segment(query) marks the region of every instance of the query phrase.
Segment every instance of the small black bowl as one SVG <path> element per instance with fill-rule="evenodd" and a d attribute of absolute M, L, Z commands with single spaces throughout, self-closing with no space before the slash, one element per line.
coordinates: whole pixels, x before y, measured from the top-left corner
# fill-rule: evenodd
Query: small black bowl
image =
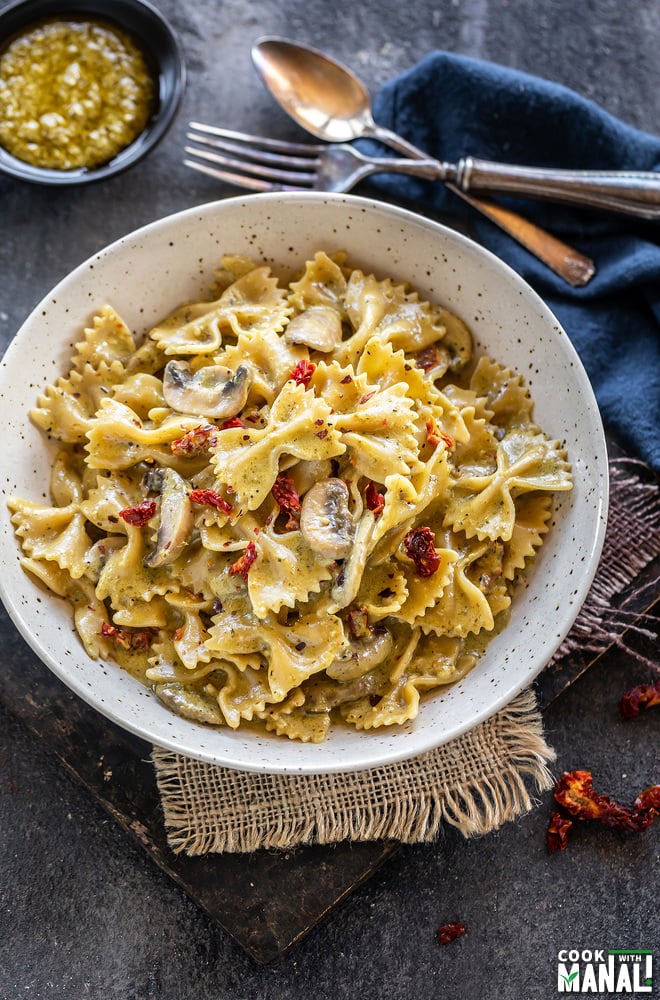
<path fill-rule="evenodd" d="M 18 159 L 0 146 L 0 171 L 22 180 L 49 185 L 72 185 L 102 180 L 121 172 L 140 160 L 162 139 L 172 122 L 180 103 L 185 84 L 186 71 L 182 51 L 172 28 L 157 10 L 144 0 L 20 0 L 0 12 L 0 51 L 11 38 L 25 29 L 50 18 L 61 20 L 67 17 L 97 19 L 117 26 L 132 35 L 142 50 L 158 83 L 156 108 L 148 124 L 138 137 L 108 162 L 97 167 L 62 170 L 37 167 Z"/>

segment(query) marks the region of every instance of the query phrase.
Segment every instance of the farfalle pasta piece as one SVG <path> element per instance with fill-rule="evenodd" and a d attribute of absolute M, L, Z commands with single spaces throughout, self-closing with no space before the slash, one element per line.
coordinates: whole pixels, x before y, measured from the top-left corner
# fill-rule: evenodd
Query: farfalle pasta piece
<path fill-rule="evenodd" d="M 290 283 L 289 304 L 299 312 L 303 312 L 311 306 L 329 306 L 343 313 L 347 287 L 346 275 L 342 266 L 345 260 L 344 253 L 331 257 L 323 251 L 318 251 L 311 260 L 305 263 L 302 275 L 298 280 Z"/>
<path fill-rule="evenodd" d="M 506 435 L 497 445 L 496 471 L 488 475 L 464 476 L 455 483 L 447 508 L 444 523 L 473 537 L 510 540 L 515 522 L 515 508 L 513 496 L 532 490 L 544 490 L 563 491 L 571 489 L 570 469 L 565 459 L 565 453 L 558 442 L 549 441 L 543 434 L 515 430 Z"/>
<path fill-rule="evenodd" d="M 533 405 L 529 390 L 522 376 L 508 369 L 484 355 L 479 360 L 470 378 L 470 389 L 485 399 L 488 409 L 492 415 L 491 419 L 499 426 L 510 427 L 530 424 Z"/>
<path fill-rule="evenodd" d="M 112 366 L 114 362 L 121 362 L 122 368 L 135 352 L 136 346 L 134 336 L 124 321 L 110 305 L 105 305 L 93 318 L 91 326 L 84 329 L 84 339 L 76 344 L 72 366 L 81 372 L 88 366 L 98 371 L 102 366 Z"/>
<path fill-rule="evenodd" d="M 248 363 L 254 373 L 248 396 L 248 406 L 259 405 L 264 402 L 271 405 L 298 362 L 308 357 L 305 347 L 288 344 L 278 331 L 270 329 L 257 336 L 251 334 L 240 334 L 235 345 L 229 346 L 215 357 L 215 362 L 234 370 L 242 363 Z"/>
<path fill-rule="evenodd" d="M 108 469 L 113 470 L 128 469 L 144 461 L 172 467 L 178 464 L 176 458 L 172 453 L 171 443 L 199 425 L 199 417 L 176 414 L 152 427 L 142 421 L 130 407 L 108 397 L 103 402 L 87 434 L 87 461 L 90 469 Z"/>
<path fill-rule="evenodd" d="M 55 562 L 62 569 L 67 571 L 73 579 L 78 579 L 84 575 L 87 569 L 86 556 L 92 543 L 85 529 L 85 518 L 80 512 L 76 503 L 63 508 L 46 506 L 25 500 L 9 499 L 8 506 L 13 511 L 12 520 L 23 550 L 33 559 Z"/>
<path fill-rule="evenodd" d="M 256 337 L 282 328 L 290 312 L 285 299 L 286 293 L 272 276 L 269 267 L 256 267 L 245 273 L 224 290 L 218 300 L 181 306 L 150 331 L 149 335 L 167 355 L 206 355 L 218 352 L 225 336 L 230 335 L 232 339 L 244 334 Z"/>
<path fill-rule="evenodd" d="M 305 460 L 316 460 L 338 456 L 346 450 L 339 433 L 330 422 L 331 410 L 325 401 L 307 392 L 304 386 L 288 381 L 272 405 L 265 428 L 254 429 L 246 427 L 229 430 L 212 450 L 212 464 L 218 481 L 229 488 L 236 497 L 237 505 L 245 505 L 248 510 L 255 510 L 267 497 L 278 475 L 280 455 L 286 454 Z"/>
<path fill-rule="evenodd" d="M 535 555 L 543 541 L 543 537 L 549 529 L 549 523 L 552 512 L 552 498 L 550 494 L 542 493 L 527 493 L 515 500 L 516 516 L 511 537 L 504 547 L 502 570 L 505 580 L 513 580 L 516 576 Z"/>
<path fill-rule="evenodd" d="M 264 618 L 271 612 L 277 612 L 283 607 L 294 608 L 297 602 L 306 603 L 312 594 L 320 593 L 322 584 L 332 579 L 332 574 L 329 568 L 331 561 L 321 557 L 305 543 L 299 530 L 278 535 L 270 527 L 258 532 L 254 540 L 257 557 L 248 574 L 248 590 L 253 609 L 258 618 Z"/>
<path fill-rule="evenodd" d="M 63 442 L 74 444 L 82 443 L 92 426 L 97 409 L 107 394 L 124 377 L 124 369 L 119 361 L 109 366 L 103 364 L 98 371 L 87 364 L 80 372 L 72 369 L 68 377 L 59 379 L 38 398 L 38 405 L 29 412 L 33 423 L 49 435 Z"/>

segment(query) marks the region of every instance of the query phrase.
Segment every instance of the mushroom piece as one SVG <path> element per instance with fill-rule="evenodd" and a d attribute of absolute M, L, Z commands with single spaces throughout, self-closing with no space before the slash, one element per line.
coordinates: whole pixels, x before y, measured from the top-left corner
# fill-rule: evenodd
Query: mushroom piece
<path fill-rule="evenodd" d="M 87 552 L 84 559 L 86 565 L 85 576 L 95 584 L 97 583 L 102 570 L 110 556 L 114 552 L 126 544 L 126 540 L 125 536 L 107 536 L 96 541 Z"/>
<path fill-rule="evenodd" d="M 161 702 L 176 714 L 183 718 L 197 722 L 212 725 L 222 725 L 225 721 L 218 704 L 214 699 L 191 688 L 178 683 L 164 683 L 154 685 L 154 692 Z"/>
<path fill-rule="evenodd" d="M 350 682 L 373 670 L 382 663 L 393 650 L 393 640 L 390 631 L 383 627 L 375 627 L 367 637 L 362 639 L 353 639 L 337 658 L 325 669 L 328 677 L 343 682 Z"/>
<path fill-rule="evenodd" d="M 193 415 L 225 419 L 235 416 L 244 407 L 253 378 L 252 368 L 243 364 L 239 365 L 235 372 L 223 366 L 215 365 L 204 366 L 194 373 L 188 362 L 173 360 L 167 363 L 163 376 L 163 395 L 168 405 L 177 412 Z"/>
<path fill-rule="evenodd" d="M 305 495 L 302 501 L 300 515 L 300 529 L 305 542 L 318 554 L 331 560 L 343 559 L 350 553 L 356 528 L 348 508 L 349 498 L 349 491 L 345 482 L 337 478 L 330 478 L 314 485 Z"/>
<path fill-rule="evenodd" d="M 168 468 L 163 471 L 160 508 L 160 519 L 155 548 L 143 561 L 148 568 L 158 568 L 172 563 L 184 549 L 191 536 L 194 520 L 186 482 L 175 470 Z"/>
<path fill-rule="evenodd" d="M 331 352 L 342 342 L 342 327 L 340 317 L 336 310 L 324 305 L 314 305 L 293 317 L 286 328 L 284 336 L 287 342 L 306 346 L 324 353 Z"/>
<path fill-rule="evenodd" d="M 322 679 L 322 675 L 317 675 L 304 684 L 305 696 L 304 711 L 311 713 L 326 712 L 343 704 L 349 703 L 370 695 L 378 694 L 382 683 L 382 678 L 373 673 L 366 673 L 348 684 L 340 683 L 336 681 Z"/>

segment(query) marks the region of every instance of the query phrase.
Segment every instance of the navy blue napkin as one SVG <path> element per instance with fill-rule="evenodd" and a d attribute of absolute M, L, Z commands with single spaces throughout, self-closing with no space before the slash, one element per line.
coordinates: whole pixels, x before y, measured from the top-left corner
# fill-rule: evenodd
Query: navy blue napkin
<path fill-rule="evenodd" d="M 604 421 L 621 441 L 656 469 L 660 469 L 660 223 L 644 222 L 619 214 L 591 211 L 526 199 L 499 199 L 594 259 L 598 273 L 584 288 L 571 288 L 488 220 L 473 211 L 441 184 L 392 175 L 380 175 L 369 180 L 371 190 L 425 214 L 462 220 L 476 239 L 508 263 L 532 285 L 557 316 L 578 351 L 593 386 Z M 582 168 L 660 170 L 660 139 L 631 127 L 573 91 L 546 80 L 483 61 L 436 51 L 408 72 L 384 86 L 374 101 L 374 119 L 438 158 L 453 162 L 466 155 L 528 165 Z"/>

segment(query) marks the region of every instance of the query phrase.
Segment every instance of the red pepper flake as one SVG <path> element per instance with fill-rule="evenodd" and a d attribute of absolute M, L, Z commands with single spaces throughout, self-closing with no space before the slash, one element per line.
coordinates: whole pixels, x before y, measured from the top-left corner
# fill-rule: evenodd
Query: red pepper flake
<path fill-rule="evenodd" d="M 546 836 L 546 843 L 549 850 L 553 853 L 559 850 L 565 850 L 568 844 L 568 834 L 573 825 L 573 820 L 557 811 L 553 812 Z"/>
<path fill-rule="evenodd" d="M 426 421 L 427 440 L 429 444 L 435 447 L 442 441 L 448 450 L 455 448 L 455 441 L 449 434 L 438 428 L 433 416 Z"/>
<path fill-rule="evenodd" d="M 144 527 L 155 514 L 157 505 L 155 499 L 148 499 L 136 505 L 127 507 L 119 511 L 119 516 L 127 523 L 137 527 Z"/>
<path fill-rule="evenodd" d="M 232 505 L 216 491 L 211 489 L 194 489 L 189 493 L 190 500 L 194 503 L 201 505 L 207 505 L 228 514 L 232 511 Z"/>
<path fill-rule="evenodd" d="M 238 416 L 234 416 L 224 421 L 220 426 L 220 430 L 223 430 L 235 428 L 241 428 L 246 427 L 244 423 Z"/>
<path fill-rule="evenodd" d="M 649 787 L 637 798 L 632 808 L 625 807 L 608 796 L 596 793 L 593 787 L 592 775 L 590 771 L 575 770 L 571 772 L 566 772 L 558 779 L 554 794 L 556 800 L 573 818 L 583 820 L 596 820 L 609 828 L 625 832 L 641 832 L 651 826 L 660 809 L 660 784 Z"/>
<path fill-rule="evenodd" d="M 467 929 L 465 925 L 457 921 L 449 922 L 439 927 L 437 931 L 437 940 L 438 944 L 443 946 L 448 944 L 465 934 Z"/>
<path fill-rule="evenodd" d="M 157 629 L 153 628 L 148 628 L 136 631 L 132 631 L 103 622 L 101 628 L 101 635 L 105 638 L 112 639 L 116 644 L 128 651 L 144 650 L 150 647 L 157 633 Z"/>
<path fill-rule="evenodd" d="M 373 693 L 368 696 L 369 703 L 371 707 L 375 707 L 382 701 L 383 695 Z"/>
<path fill-rule="evenodd" d="M 192 429 L 179 438 L 171 442 L 171 451 L 176 455 L 196 455 L 215 445 L 217 441 L 216 435 L 218 431 L 218 427 L 212 424 L 205 424 Z"/>
<path fill-rule="evenodd" d="M 403 543 L 405 553 L 415 564 L 416 574 L 422 577 L 429 577 L 436 572 L 440 564 L 440 557 L 435 548 L 435 536 L 431 528 L 427 526 L 422 526 L 410 530 L 404 538 Z"/>
<path fill-rule="evenodd" d="M 325 428 L 324 429 L 317 432 L 316 432 L 315 436 L 322 440 L 328 435 L 328 430 L 329 429 Z"/>
<path fill-rule="evenodd" d="M 359 403 L 361 404 L 365 403 L 369 400 L 375 395 L 378 390 L 374 390 L 364 395 L 359 399 Z"/>
<path fill-rule="evenodd" d="M 228 572 L 232 575 L 238 575 L 242 576 L 244 580 L 247 580 L 248 574 L 251 567 L 257 557 L 257 553 L 255 543 L 250 540 L 242 556 L 234 563 L 230 567 Z"/>
<path fill-rule="evenodd" d="M 353 382 L 352 375 L 348 374 L 340 380 L 340 384 L 349 384 Z"/>
<path fill-rule="evenodd" d="M 385 505 L 385 496 L 377 490 L 374 482 L 370 480 L 365 491 L 365 501 L 367 509 L 371 510 L 375 518 L 379 517 L 383 510 Z"/>
<path fill-rule="evenodd" d="M 622 698 L 620 704 L 621 715 L 626 719 L 636 718 L 641 711 L 660 704 L 660 679 L 652 683 L 640 684 L 625 693 Z"/>
<path fill-rule="evenodd" d="M 294 380 L 298 385 L 302 384 L 307 388 L 317 365 L 307 360 L 303 359 L 298 362 L 289 375 L 289 380 Z"/>
<path fill-rule="evenodd" d="M 271 492 L 281 511 L 289 516 L 285 526 L 286 530 L 297 530 L 299 527 L 299 520 L 297 516 L 300 512 L 301 508 L 301 501 L 292 478 L 283 474 L 279 474 L 274 483 Z"/>

